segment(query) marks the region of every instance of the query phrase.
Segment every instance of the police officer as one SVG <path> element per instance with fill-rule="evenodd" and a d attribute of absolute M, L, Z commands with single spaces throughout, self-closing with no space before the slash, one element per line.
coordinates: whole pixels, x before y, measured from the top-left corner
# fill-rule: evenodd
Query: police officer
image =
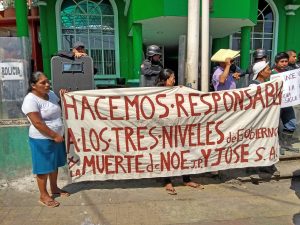
<path fill-rule="evenodd" d="M 157 79 L 160 72 L 163 68 L 163 66 L 160 61 L 161 55 L 161 49 L 156 45 L 151 45 L 147 47 L 147 51 L 146 53 L 147 59 L 144 60 L 141 66 L 141 77 L 140 86 L 145 87 L 154 87 Z"/>
<path fill-rule="evenodd" d="M 85 51 L 85 44 L 80 41 L 76 41 L 78 42 L 75 42 L 72 48 L 72 51 L 63 51 L 63 50 L 58 52 L 58 56 L 67 58 L 73 60 L 76 58 L 79 58 L 83 56 L 87 56 L 86 52 Z"/>
<path fill-rule="evenodd" d="M 263 49 L 256 49 L 254 53 L 253 54 L 253 62 L 250 66 L 247 71 L 249 75 L 249 79 L 250 81 L 253 80 L 253 65 L 258 62 L 263 61 L 267 61 L 268 56 L 267 55 L 265 50 Z"/>
<path fill-rule="evenodd" d="M 66 58 L 73 60 L 77 59 L 75 58 L 80 58 L 84 56 L 87 56 L 84 43 L 80 41 L 77 41 L 73 44 L 72 51 L 65 51 L 63 50 L 59 51 L 57 55 L 61 57 Z M 98 70 L 97 68 L 94 68 L 94 72 L 93 70 L 94 75 L 97 74 Z"/>

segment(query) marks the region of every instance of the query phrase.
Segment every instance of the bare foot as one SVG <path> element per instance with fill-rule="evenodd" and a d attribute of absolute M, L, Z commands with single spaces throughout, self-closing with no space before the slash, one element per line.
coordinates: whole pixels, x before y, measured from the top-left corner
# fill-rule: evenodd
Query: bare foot
<path fill-rule="evenodd" d="M 173 195 L 177 195 L 177 193 L 172 184 L 173 183 L 169 183 L 165 185 L 165 188 L 168 193 L 168 194 Z"/>
<path fill-rule="evenodd" d="M 195 182 L 191 181 L 189 182 L 184 182 L 184 185 L 187 186 L 194 188 L 198 188 L 203 189 L 205 188 L 201 185 Z"/>

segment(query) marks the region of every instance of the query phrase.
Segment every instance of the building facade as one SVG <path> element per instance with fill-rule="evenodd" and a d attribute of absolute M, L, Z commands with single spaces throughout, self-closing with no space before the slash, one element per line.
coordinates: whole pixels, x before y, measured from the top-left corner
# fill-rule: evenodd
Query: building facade
<path fill-rule="evenodd" d="M 79 40 L 85 43 L 88 52 L 93 58 L 98 71 L 95 80 L 97 85 L 115 85 L 117 78 L 125 78 L 128 86 L 139 86 L 140 66 L 144 58 L 144 51 L 147 45 L 154 44 L 161 46 L 164 54 L 163 61 L 165 66 L 177 71 L 180 63 L 179 49 L 184 49 L 185 42 L 180 41 L 187 35 L 188 0 L 153 0 L 149 1 L 141 0 L 43 0 L 35 1 L 39 9 L 39 16 L 28 16 L 28 8 L 25 0 L 14 0 L 16 15 L 9 18 L 2 17 L 5 8 L 0 8 L 0 36 L 27 38 L 32 42 L 27 47 L 35 61 L 33 69 L 43 69 L 51 80 L 50 58 L 62 49 L 70 50 L 74 42 Z M 300 19 L 300 0 L 215 0 L 210 2 L 210 53 L 212 54 L 221 48 L 241 49 L 240 66 L 245 69 L 251 61 L 252 51 L 257 48 L 266 48 L 271 60 L 277 52 L 292 49 L 300 52 L 300 31 L 298 23 Z M 23 171 L 23 168 L 30 168 L 30 153 L 27 142 L 28 134 L 28 125 L 20 125 L 19 121 L 5 122 L 0 117 L 0 139 L 4 140 L 0 145 L 0 166 L 3 176 L 17 176 L 16 170 Z M 37 46 L 32 51 L 33 46 Z M 18 136 L 17 140 L 13 137 Z"/>

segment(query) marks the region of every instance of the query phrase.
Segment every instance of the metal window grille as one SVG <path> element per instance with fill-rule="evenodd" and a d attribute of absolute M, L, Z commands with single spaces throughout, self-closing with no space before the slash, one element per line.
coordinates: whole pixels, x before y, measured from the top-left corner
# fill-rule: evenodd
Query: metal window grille
<path fill-rule="evenodd" d="M 251 57 L 254 51 L 259 48 L 265 49 L 268 55 L 268 59 L 272 61 L 273 47 L 274 33 L 275 27 L 275 23 L 274 14 L 271 7 L 267 1 L 265 0 L 260 0 L 259 3 L 257 22 L 256 26 L 252 27 L 251 34 L 251 49 L 249 55 L 250 53 L 251 65 L 253 62 L 253 58 Z M 238 32 L 232 35 L 232 49 L 236 50 L 240 50 L 241 32 Z"/>
<path fill-rule="evenodd" d="M 61 7 L 62 39 L 62 48 L 66 50 L 71 48 L 76 41 L 80 41 L 84 43 L 88 54 L 93 58 L 94 65 L 98 70 L 97 74 L 102 75 L 116 75 L 115 38 L 114 15 L 112 7 L 109 0 L 64 0 Z"/>

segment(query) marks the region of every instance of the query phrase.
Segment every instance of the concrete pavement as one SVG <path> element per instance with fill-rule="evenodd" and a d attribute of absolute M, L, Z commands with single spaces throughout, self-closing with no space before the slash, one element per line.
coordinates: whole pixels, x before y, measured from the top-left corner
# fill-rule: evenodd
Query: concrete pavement
<path fill-rule="evenodd" d="M 30 176 L 7 183 L 0 183 L 0 225 L 106 225 L 123 224 L 127 225 L 144 224 L 173 224 L 226 225 L 285 225 L 300 224 L 300 178 L 287 179 L 300 173 L 300 160 L 279 161 L 278 166 L 284 179 L 277 180 L 265 174 L 260 174 L 262 180 L 256 185 L 250 182 L 249 175 L 245 171 L 225 171 L 221 173 L 220 178 L 212 178 L 207 175 L 198 175 L 191 177 L 196 181 L 200 182 L 206 186 L 204 190 L 190 188 L 182 185 L 181 178 L 174 178 L 176 189 L 179 195 L 175 196 L 167 195 L 158 179 L 151 179 L 96 182 L 84 182 L 68 185 L 64 173 L 60 179 L 60 185 L 73 194 L 67 198 L 56 198 L 61 204 L 58 208 L 51 209 L 38 204 L 38 192 L 34 177 Z M 235 175 L 241 175 L 240 179 L 231 179 Z"/>

